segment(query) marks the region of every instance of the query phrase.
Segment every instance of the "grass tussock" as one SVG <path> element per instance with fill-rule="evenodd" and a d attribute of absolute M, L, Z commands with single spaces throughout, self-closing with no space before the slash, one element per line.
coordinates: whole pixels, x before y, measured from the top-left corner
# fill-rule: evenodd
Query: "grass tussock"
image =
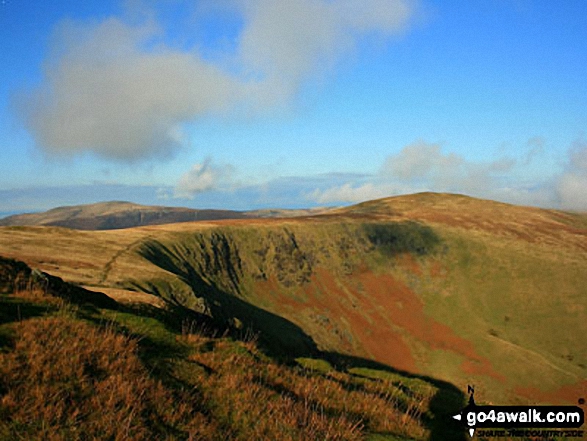
<path fill-rule="evenodd" d="M 90 322 L 84 307 L 74 307 L 41 291 L 21 291 L 6 297 L 44 305 L 44 313 L 0 324 L 0 330 L 11 337 L 0 344 L 0 440 L 77 440 L 86 439 L 135 440 L 168 439 L 203 440 L 317 440 L 361 440 L 372 434 L 394 434 L 424 440 L 427 434 L 423 420 L 431 394 L 406 397 L 400 388 L 390 382 L 359 377 L 336 371 L 320 372 L 299 366 L 283 365 L 261 352 L 254 340 L 239 341 L 226 337 L 211 337 L 209 333 L 195 331 L 192 326 L 174 332 L 157 322 L 145 327 L 151 320 L 131 314 L 100 312 Z M 181 351 L 154 352 L 148 343 L 154 332 L 159 333 L 162 340 L 173 341 Z"/>
<path fill-rule="evenodd" d="M 46 290 L 42 288 L 31 286 L 30 286 L 16 290 L 14 297 L 23 300 L 33 303 L 39 303 L 45 305 L 49 307 L 55 307 L 64 310 L 72 306 L 65 300 L 61 298 L 52 296 L 48 294 Z"/>

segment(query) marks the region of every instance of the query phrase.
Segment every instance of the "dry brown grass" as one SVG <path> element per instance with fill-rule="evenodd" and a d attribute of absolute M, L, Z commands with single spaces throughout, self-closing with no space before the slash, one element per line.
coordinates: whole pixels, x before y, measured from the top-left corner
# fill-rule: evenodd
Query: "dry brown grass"
<path fill-rule="evenodd" d="M 129 305 L 149 305 L 163 310 L 167 304 L 163 299 L 154 295 L 138 291 L 133 291 L 121 289 L 89 286 L 83 286 L 83 288 L 93 291 L 98 291 L 105 294 L 120 304 Z"/>
<path fill-rule="evenodd" d="M 156 438 L 167 438 L 168 427 L 173 428 L 185 438 L 211 438 L 215 430 L 203 415 L 185 402 L 177 402 L 172 393 L 151 377 L 139 359 L 137 341 L 117 333 L 112 327 L 104 329 L 64 316 L 29 319 L 15 325 L 16 336 L 13 350 L 0 355 L 0 439 L 17 439 L 69 440 L 74 439 L 150 440 Z"/>
<path fill-rule="evenodd" d="M 327 440 L 350 440 L 363 439 L 365 433 L 393 433 L 412 436 L 416 439 L 424 438 L 427 432 L 421 420 L 422 413 L 427 409 L 431 397 L 427 394 L 416 397 L 406 402 L 401 398 L 399 389 L 390 382 L 369 380 L 361 381 L 345 373 L 333 371 L 325 375 L 298 368 L 287 367 L 265 359 L 253 342 L 242 343 L 216 339 L 213 350 L 206 350 L 206 339 L 202 337 L 201 341 L 194 345 L 200 348 L 189 359 L 204 367 L 208 373 L 198 385 L 218 420 L 230 426 L 234 439 Z"/>
<path fill-rule="evenodd" d="M 20 299 L 26 300 L 33 303 L 42 303 L 48 305 L 56 306 L 60 308 L 66 308 L 67 303 L 64 299 L 57 297 L 49 295 L 45 289 L 38 287 L 34 287 L 30 284 L 26 284 L 32 287 L 28 288 L 24 288 L 16 290 L 13 297 L 17 297 Z"/>
<path fill-rule="evenodd" d="M 368 433 L 397 433 L 423 440 L 427 433 L 420 416 L 427 408 L 431 396 L 425 394 L 406 399 L 392 382 L 355 378 L 348 374 L 334 371 L 324 374 L 275 362 L 260 351 L 254 339 L 243 342 L 225 337 L 213 337 L 198 326 L 183 326 L 182 333 L 168 335 L 189 351 L 187 355 L 155 355 L 157 363 L 170 367 L 155 374 L 142 357 L 144 350 L 140 337 L 129 337 L 114 321 L 95 324 L 81 319 L 83 309 L 46 294 L 43 290 L 21 290 L 11 296 L 31 303 L 49 305 L 46 315 L 0 325 L 11 332 L 11 341 L 0 349 L 0 440 L 95 440 L 99 439 L 122 440 L 178 439 L 195 440 L 361 440 Z M 182 365 L 197 367 L 183 372 L 175 368 Z"/>

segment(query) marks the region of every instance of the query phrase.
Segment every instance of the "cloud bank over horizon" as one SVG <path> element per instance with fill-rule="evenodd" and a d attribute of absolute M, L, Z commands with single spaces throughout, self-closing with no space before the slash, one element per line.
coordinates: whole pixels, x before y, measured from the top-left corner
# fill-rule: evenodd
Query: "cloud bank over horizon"
<path fill-rule="evenodd" d="M 491 199 L 514 204 L 587 211 L 587 143 L 578 140 L 568 149 L 566 163 L 562 171 L 553 175 L 529 182 L 521 182 L 512 178 L 511 172 L 517 169 L 524 169 L 537 159 L 543 149 L 544 140 L 532 138 L 528 141 L 529 151 L 522 159 L 507 156 L 491 161 L 469 161 L 462 156 L 452 153 L 443 153 L 441 146 L 437 144 L 418 141 L 402 148 L 398 153 L 388 156 L 378 171 L 366 178 L 326 188 L 318 188 L 304 195 L 308 200 L 323 204 L 356 203 L 389 196 L 429 191 L 445 193 L 458 193 L 480 198 Z"/>
<path fill-rule="evenodd" d="M 137 186 L 97 182 L 90 185 L 1 190 L 0 214 L 4 215 L 44 210 L 60 206 L 115 200 L 125 200 L 148 205 L 164 205 L 243 210 L 270 208 L 310 208 L 320 206 L 341 206 L 382 198 L 422 192 L 455 193 L 509 203 L 587 212 L 587 161 L 587 143 L 579 139 L 568 149 L 563 168 L 552 176 L 522 184 L 508 176 L 507 172 L 516 168 L 529 166 L 525 155 L 515 158 L 506 156 L 495 161 L 475 162 L 453 153 L 445 153 L 439 144 L 418 141 L 406 146 L 396 154 L 389 155 L 371 174 L 347 173 L 327 173 L 315 175 L 282 177 L 254 183 L 237 179 L 238 172 L 233 165 L 216 163 L 210 158 L 195 164 L 179 177 L 176 184 L 164 187 L 151 185 Z M 88 201 L 87 194 L 92 194 L 92 199 Z"/>

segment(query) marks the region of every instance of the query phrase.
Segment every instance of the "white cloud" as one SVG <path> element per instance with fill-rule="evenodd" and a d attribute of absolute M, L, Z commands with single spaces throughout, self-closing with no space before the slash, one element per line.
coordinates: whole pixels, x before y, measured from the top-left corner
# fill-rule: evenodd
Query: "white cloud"
<path fill-rule="evenodd" d="M 544 153 L 545 147 L 545 141 L 543 137 L 536 136 L 529 139 L 527 143 L 528 147 L 529 148 L 525 158 L 524 163 L 526 165 L 530 164 L 534 159 Z"/>
<path fill-rule="evenodd" d="M 331 187 L 323 190 L 317 189 L 306 195 L 307 199 L 314 201 L 320 204 L 345 203 L 356 203 L 380 198 L 392 195 L 381 188 L 377 187 L 371 183 L 353 187 L 350 183 L 339 186 Z"/>
<path fill-rule="evenodd" d="M 397 155 L 389 156 L 384 163 L 381 172 L 384 175 L 402 180 L 413 181 L 421 179 L 437 178 L 447 170 L 457 170 L 464 162 L 462 158 L 453 154 L 444 155 L 441 151 L 439 144 L 429 144 L 422 141 L 418 141 L 403 148 Z"/>
<path fill-rule="evenodd" d="M 569 158 L 569 165 L 570 169 L 578 173 L 587 174 L 587 141 L 579 140 L 574 143 L 574 144 L 569 150 L 568 154 Z"/>
<path fill-rule="evenodd" d="M 235 171 L 232 166 L 215 164 L 209 159 L 194 165 L 179 178 L 176 187 L 120 186 L 94 182 L 93 186 L 53 188 L 0 190 L 0 212 L 46 209 L 58 205 L 116 199 L 152 204 L 169 198 L 169 203 L 186 204 L 186 199 L 192 199 L 197 195 L 197 202 L 201 206 L 230 209 L 275 208 L 302 208 L 308 206 L 350 204 L 379 198 L 425 191 L 451 192 L 517 204 L 587 211 L 587 145 L 578 143 L 569 150 L 566 167 L 560 172 L 540 178 L 519 179 L 524 175 L 524 167 L 529 167 L 521 157 L 517 163 L 507 158 L 484 162 L 471 162 L 459 155 L 447 153 L 426 143 L 420 143 L 421 147 L 401 151 L 389 157 L 379 171 L 369 174 L 334 173 L 308 176 L 291 176 L 258 183 L 242 183 L 234 179 Z M 413 152 L 412 158 L 423 158 L 422 152 L 427 152 L 444 165 L 445 175 L 441 177 L 440 166 L 433 164 L 423 166 L 416 161 L 407 161 L 407 152 Z M 397 159 L 396 163 L 412 164 L 413 174 L 404 173 L 401 178 L 390 173 L 388 167 Z M 451 184 L 450 189 L 442 186 L 443 181 Z M 88 193 L 95 199 L 88 201 Z"/>
<path fill-rule="evenodd" d="M 62 26 L 57 45 L 59 53 L 47 66 L 45 81 L 39 88 L 20 98 L 18 104 L 28 128 L 36 139 L 37 144 L 50 153 L 69 154 L 87 150 L 96 152 L 105 157 L 132 161 L 147 156 L 166 156 L 178 146 L 178 125 L 209 112 L 220 112 L 241 96 L 235 81 L 215 67 L 201 60 L 197 55 L 175 51 L 162 47 L 147 53 L 141 48 L 157 35 L 157 28 L 147 23 L 140 27 L 131 27 L 116 19 L 109 19 L 92 28 L 80 28 L 70 23 Z"/>
<path fill-rule="evenodd" d="M 174 198 L 189 199 L 193 199 L 197 194 L 216 189 L 222 184 L 230 181 L 235 169 L 230 165 L 218 166 L 212 165 L 210 157 L 202 163 L 194 164 L 189 171 L 183 174 L 180 178 L 174 190 Z"/>
<path fill-rule="evenodd" d="M 556 185 L 556 190 L 561 208 L 587 211 L 587 142 L 582 141 L 578 141 L 569 149 L 568 156 L 568 162 L 564 172 L 560 176 Z"/>
<path fill-rule="evenodd" d="M 236 42 L 236 54 L 231 62 L 206 59 L 200 56 L 195 48 L 172 49 L 164 44 L 164 31 L 153 18 L 154 14 L 135 5 L 132 17 L 110 18 L 96 24 L 81 24 L 70 21 L 62 23 L 54 39 L 51 55 L 46 63 L 43 82 L 36 88 L 18 96 L 15 101 L 22 119 L 40 147 L 49 153 L 71 155 L 88 150 L 107 158 L 127 161 L 156 156 L 169 156 L 182 142 L 180 126 L 206 115 L 241 110 L 251 111 L 280 103 L 292 97 L 301 82 L 321 72 L 353 47 L 355 40 L 364 34 L 379 34 L 385 37 L 401 31 L 408 26 L 417 9 L 415 0 L 345 0 L 334 2 L 327 0 L 234 0 L 219 2 L 223 15 L 227 8 L 243 15 L 244 24 Z M 181 35 L 177 38 L 189 40 L 190 35 Z"/>
<path fill-rule="evenodd" d="M 501 185 L 501 178 L 515 166 L 516 162 L 510 158 L 502 158 L 488 162 L 472 162 L 459 155 L 452 153 L 442 153 L 440 145 L 420 141 L 404 147 L 398 154 L 387 157 L 379 173 L 386 179 L 425 188 L 436 191 L 467 193 L 478 193 Z"/>
<path fill-rule="evenodd" d="M 564 209 L 570 209 L 587 211 L 587 175 L 583 175 L 572 173 L 565 173 L 560 178 L 557 184 L 556 190 L 560 201 L 560 207 Z"/>
<path fill-rule="evenodd" d="M 169 200 L 170 198 L 170 193 L 168 189 L 164 188 L 158 188 L 156 191 L 156 199 L 159 200 Z"/>

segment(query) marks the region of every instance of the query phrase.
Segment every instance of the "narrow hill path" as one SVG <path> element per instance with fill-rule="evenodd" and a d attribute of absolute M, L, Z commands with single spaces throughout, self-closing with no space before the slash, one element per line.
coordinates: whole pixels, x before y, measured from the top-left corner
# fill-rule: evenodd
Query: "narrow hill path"
<path fill-rule="evenodd" d="M 488 335 L 487 338 L 497 340 L 502 343 L 511 347 L 513 347 L 541 360 L 545 364 L 553 369 L 558 371 L 571 377 L 577 380 L 583 379 L 578 375 L 568 371 L 556 365 L 545 357 L 545 356 L 537 352 L 514 343 L 499 337 L 491 335 Z"/>
<path fill-rule="evenodd" d="M 134 241 L 115 252 L 108 262 L 104 266 L 103 270 L 100 276 L 99 283 L 105 283 L 112 268 L 117 259 L 123 254 L 131 250 L 135 246 L 143 241 L 148 239 L 152 237 L 152 235 L 142 237 Z"/>

